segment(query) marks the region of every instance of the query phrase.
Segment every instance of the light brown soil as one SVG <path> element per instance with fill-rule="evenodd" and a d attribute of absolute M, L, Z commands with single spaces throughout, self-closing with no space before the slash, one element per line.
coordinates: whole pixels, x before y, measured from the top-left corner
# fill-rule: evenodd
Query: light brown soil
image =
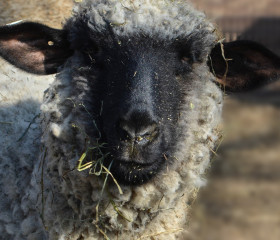
<path fill-rule="evenodd" d="M 70 16 L 72 8 L 73 0 L 28 0 L 30 1 L 22 0 L 0 0 L 0 25 L 2 25 L 16 21 L 21 20 L 28 20 L 37 21 L 48 25 L 52 27 L 57 27 L 57 28 L 61 27 L 61 22 L 63 22 L 66 17 Z"/>

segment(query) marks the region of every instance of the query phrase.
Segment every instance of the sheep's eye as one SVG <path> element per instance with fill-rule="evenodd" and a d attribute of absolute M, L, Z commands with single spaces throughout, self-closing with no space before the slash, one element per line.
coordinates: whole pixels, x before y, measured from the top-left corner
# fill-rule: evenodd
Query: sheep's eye
<path fill-rule="evenodd" d="M 184 49 L 180 51 L 179 54 L 179 58 L 180 62 L 184 65 L 192 65 L 194 63 L 194 59 L 192 54 L 188 51 L 187 51 Z"/>
<path fill-rule="evenodd" d="M 186 56 L 185 56 L 181 58 L 181 62 L 184 64 L 187 63 L 191 63 L 191 58 Z"/>
<path fill-rule="evenodd" d="M 192 55 L 190 53 L 182 52 L 179 55 L 179 60 L 183 66 L 184 67 L 188 67 L 188 66 L 190 67 L 194 62 Z"/>

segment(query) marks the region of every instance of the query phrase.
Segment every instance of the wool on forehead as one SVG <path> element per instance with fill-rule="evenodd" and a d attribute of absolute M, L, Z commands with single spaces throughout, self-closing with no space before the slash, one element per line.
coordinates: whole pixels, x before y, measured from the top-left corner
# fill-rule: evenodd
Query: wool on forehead
<path fill-rule="evenodd" d="M 214 29 L 213 25 L 207 21 L 204 14 L 194 9 L 192 5 L 186 1 L 174 0 L 109 0 L 84 0 L 82 3 L 78 4 L 74 7 L 74 16 L 75 21 L 82 21 L 87 22 L 88 26 L 94 31 L 101 32 L 105 30 L 107 25 L 110 24 L 114 32 L 119 36 L 140 33 L 151 35 L 157 34 L 169 39 L 175 39 L 178 37 L 188 36 L 195 31 L 206 30 L 211 36 Z"/>

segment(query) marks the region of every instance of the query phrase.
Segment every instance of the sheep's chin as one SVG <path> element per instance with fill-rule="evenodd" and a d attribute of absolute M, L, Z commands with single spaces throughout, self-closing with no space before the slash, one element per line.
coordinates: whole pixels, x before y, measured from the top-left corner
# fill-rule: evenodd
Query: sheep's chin
<path fill-rule="evenodd" d="M 110 170 L 119 183 L 126 185 L 141 185 L 148 182 L 150 180 L 159 173 L 162 168 L 164 164 L 164 158 L 161 159 L 148 164 L 143 164 L 135 162 L 129 162 L 118 160 L 115 159 L 112 163 L 111 170 Z"/>

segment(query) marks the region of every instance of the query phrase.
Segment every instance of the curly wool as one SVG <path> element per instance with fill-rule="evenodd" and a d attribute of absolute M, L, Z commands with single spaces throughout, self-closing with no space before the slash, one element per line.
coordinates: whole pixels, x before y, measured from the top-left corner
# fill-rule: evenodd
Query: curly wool
<path fill-rule="evenodd" d="M 222 107 L 222 93 L 213 82 L 214 78 L 205 62 L 194 67 L 192 75 L 193 82 L 196 78 L 203 79 L 203 84 L 195 86 L 186 95 L 177 128 L 184 133 L 177 142 L 175 155 L 169 158 L 170 165 L 147 184 L 137 187 L 121 186 L 124 193 L 120 194 L 114 182 L 110 180 L 101 196 L 104 179 L 75 169 L 77 162 L 87 145 L 84 133 L 84 127 L 88 120 L 82 104 L 88 100 L 88 82 L 94 79 L 94 76 L 87 76 L 87 69 L 81 61 L 80 54 L 76 53 L 65 65 L 63 69 L 46 93 L 42 108 L 42 146 L 40 158 L 36 158 L 36 151 L 32 151 L 24 159 L 30 159 L 26 174 L 28 178 L 16 173 L 25 167 L 16 170 L 11 167 L 11 176 L 17 182 L 21 182 L 24 190 L 18 192 L 16 196 L 8 196 L 7 182 L 1 182 L 1 189 L 7 200 L 15 198 L 7 209 L 5 203 L 0 209 L 6 209 L 10 218 L 5 218 L 5 212 L 0 221 L 0 229 L 6 239 L 100 239 L 104 237 L 101 230 L 111 239 L 136 239 L 161 232 L 166 234 L 157 235 L 154 239 L 184 239 L 187 219 L 188 202 L 197 188 L 204 184 L 203 174 L 209 165 L 211 151 L 218 137 L 218 129 Z M 101 33 L 108 22 L 112 24 L 115 35 L 134 35 L 140 32 L 162 38 L 173 39 L 190 36 L 195 32 L 204 31 L 204 40 L 211 49 L 216 38 L 213 32 L 213 28 L 202 13 L 196 11 L 188 4 L 175 1 L 116 1 L 112 0 L 99 1 L 85 1 L 75 8 L 74 15 L 65 26 L 70 28 L 71 40 L 75 45 L 75 36 L 86 30 L 79 27 L 84 24 L 94 32 Z M 14 147 L 14 154 L 20 156 L 20 148 Z M 98 213 L 98 222 L 96 218 L 96 205 L 100 202 Z M 3 162 L 10 162 L 11 158 L 3 156 Z M 73 124 L 80 129 L 72 128 Z"/>
<path fill-rule="evenodd" d="M 0 154 L 0 225 L 1 239 L 11 239 L 15 240 L 30 239 L 41 239 L 43 229 L 41 225 L 41 221 L 34 209 L 35 202 L 30 201 L 30 198 L 36 198 L 38 193 L 28 192 L 34 164 L 38 161 L 38 157 L 40 148 L 40 138 L 41 134 L 39 117 L 35 117 L 40 113 L 40 106 L 43 100 L 43 92 L 53 80 L 54 76 L 45 77 L 32 75 L 25 73 L 6 63 L 0 58 L 0 145 L 1 147 Z M 34 120 L 28 131 L 26 131 L 31 121 Z"/>
<path fill-rule="evenodd" d="M 209 29 L 213 30 L 212 26 L 205 18 L 204 14 L 196 10 L 188 3 L 187 4 L 180 1 L 156 0 L 145 1 L 141 0 L 130 1 L 128 0 L 123 1 L 109 0 L 102 1 L 102 0 L 93 1 L 87 0 L 78 5 L 74 9 L 74 16 L 73 21 L 78 20 L 81 16 L 87 22 L 89 27 L 93 29 L 97 32 L 101 32 L 105 30 L 108 22 L 114 27 L 113 30 L 118 36 L 126 36 L 134 33 L 138 34 L 142 32 L 155 37 L 158 33 L 160 37 L 173 39 L 182 36 L 187 36 L 196 29 L 200 29 L 207 26 Z"/>
<path fill-rule="evenodd" d="M 182 130 L 189 125 L 189 130 L 185 132 L 182 140 L 177 142 L 176 153 L 169 161 L 173 163 L 164 171 L 144 186 L 134 187 L 122 186 L 124 194 L 120 195 L 115 184 L 110 182 L 107 191 L 100 196 L 103 183 L 98 177 L 91 175 L 87 177 L 79 172 L 70 170 L 75 168 L 78 159 L 81 154 L 81 148 L 86 145 L 82 131 L 75 135 L 70 123 L 81 125 L 81 118 L 76 107 L 71 101 L 70 108 L 66 109 L 65 99 L 83 98 L 84 91 L 81 96 L 73 95 L 71 84 L 80 82 L 80 78 L 75 79 L 67 78 L 67 72 L 63 72 L 59 77 L 60 81 L 55 83 L 46 95 L 46 102 L 42 108 L 45 114 L 43 129 L 46 129 L 43 135 L 43 143 L 46 149 L 42 157 L 45 163 L 44 174 L 45 211 L 44 216 L 45 223 L 50 232 L 50 239 L 58 239 L 62 236 L 66 239 L 77 239 L 81 236 L 94 239 L 100 237 L 96 232 L 95 209 L 100 197 L 102 198 L 99 210 L 100 217 L 103 221 L 100 228 L 108 230 L 107 235 L 112 239 L 119 234 L 125 239 L 136 239 L 141 236 L 160 232 L 169 231 L 186 227 L 188 201 L 196 189 L 204 184 L 203 174 L 209 165 L 210 157 L 210 151 L 218 137 L 217 127 L 219 123 L 222 106 L 222 93 L 211 80 L 212 76 L 206 74 L 205 66 L 199 66 L 196 73 L 205 78 L 204 89 L 195 88 L 185 99 L 186 104 L 181 112 L 181 119 L 178 126 Z M 178 235 L 170 233 L 169 237 L 165 234 L 162 239 L 177 239 Z M 114 207 L 113 201 L 117 205 L 119 210 L 125 217 L 121 216 Z M 61 88 L 70 88 L 67 91 L 60 92 Z M 40 172 L 39 168 L 34 172 Z"/>

